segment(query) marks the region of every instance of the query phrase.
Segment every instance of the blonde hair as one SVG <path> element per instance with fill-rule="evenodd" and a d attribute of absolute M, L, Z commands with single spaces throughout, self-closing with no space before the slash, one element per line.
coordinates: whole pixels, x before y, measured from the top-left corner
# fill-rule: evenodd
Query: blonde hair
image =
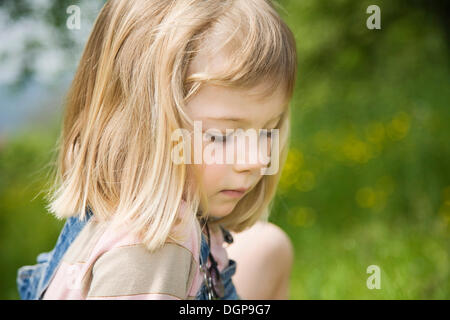
<path fill-rule="evenodd" d="M 161 247 L 168 238 L 178 239 L 185 236 L 173 232 L 174 225 L 186 226 L 198 217 L 207 217 L 207 212 L 198 209 L 204 196 L 199 187 L 189 183 L 187 164 L 175 164 L 169 160 L 173 145 L 171 135 L 174 130 L 192 122 L 184 112 L 187 99 L 198 91 L 203 84 L 211 83 L 239 88 L 251 88 L 262 82 L 270 84 L 262 94 L 267 96 L 280 84 L 284 84 L 287 102 L 292 98 L 297 68 L 295 40 L 293 34 L 279 16 L 269 0 L 152 0 L 108 0 L 96 20 L 80 61 L 76 74 L 66 97 L 66 104 L 61 135 L 58 141 L 58 156 L 54 181 L 48 194 L 48 210 L 60 218 L 78 215 L 82 220 L 88 207 L 99 221 L 112 220 L 116 226 L 128 224 L 131 232 L 137 233 L 150 251 Z M 282 167 L 287 155 L 289 130 L 289 109 L 280 121 L 280 169 L 277 174 L 263 177 L 256 187 L 240 201 L 229 215 L 217 221 L 231 230 L 238 232 L 253 224 L 259 219 L 268 217 L 269 207 L 274 196 Z M 214 39 L 225 39 L 221 42 L 228 50 L 230 65 L 222 74 L 199 73 L 188 76 L 188 67 L 201 49 L 211 53 L 219 49 L 211 47 Z M 195 213 L 180 218 L 177 214 L 184 197 L 188 208 Z"/>

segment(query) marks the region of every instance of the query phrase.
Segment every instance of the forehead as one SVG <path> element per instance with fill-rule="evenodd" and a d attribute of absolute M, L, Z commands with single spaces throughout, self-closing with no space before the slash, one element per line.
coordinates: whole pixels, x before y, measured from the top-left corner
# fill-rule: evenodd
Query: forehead
<path fill-rule="evenodd" d="M 229 118 L 242 119 L 242 121 L 227 121 L 223 120 L 220 122 L 231 123 L 235 122 L 255 126 L 262 126 L 279 115 L 284 112 L 287 106 L 285 102 L 285 93 L 280 86 L 270 97 L 262 98 L 259 94 L 263 87 L 259 86 L 249 90 L 241 90 L 239 89 L 212 85 L 205 85 L 199 92 L 188 101 L 186 113 L 194 120 L 214 121 L 217 122 L 220 120 L 211 120 L 214 118 Z"/>

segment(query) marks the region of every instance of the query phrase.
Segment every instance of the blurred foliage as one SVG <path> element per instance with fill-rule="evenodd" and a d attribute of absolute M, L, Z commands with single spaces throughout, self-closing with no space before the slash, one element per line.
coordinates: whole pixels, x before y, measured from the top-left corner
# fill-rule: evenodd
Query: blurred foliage
<path fill-rule="evenodd" d="M 0 250 L 1 254 L 0 275 L 0 298 L 18 298 L 15 282 L 18 266 L 35 264 L 37 255 L 41 252 L 51 250 L 54 246 L 60 230 L 64 222 L 56 219 L 45 210 L 45 204 L 42 191 L 48 186 L 49 170 L 51 164 L 55 141 L 56 131 L 31 130 L 19 133 L 0 148 Z"/>
<path fill-rule="evenodd" d="M 296 35 L 299 57 L 299 75 L 294 99 L 291 106 L 293 115 L 291 148 L 279 187 L 271 220 L 282 227 L 292 239 L 296 256 L 291 281 L 291 299 L 450 299 L 449 253 L 450 245 L 450 139 L 449 118 L 448 19 L 442 11 L 449 6 L 445 1 L 349 1 L 283 0 L 281 14 Z M 34 264 L 37 254 L 52 249 L 63 222 L 55 219 L 45 212 L 41 191 L 47 181 L 45 175 L 58 131 L 35 130 L 7 141 L 0 151 L 0 241 L 2 256 L 0 283 L 0 298 L 17 298 L 15 280 L 17 268 L 27 264 Z M 367 30 L 366 25 L 366 7 L 375 3 L 381 7 L 381 30 Z M 378 265 L 381 270 L 381 290 L 369 290 L 366 285 L 368 265 Z"/>
<path fill-rule="evenodd" d="M 20 69 L 16 78 L 12 83 L 8 84 L 8 89 L 13 92 L 20 94 L 20 90 L 36 77 L 39 72 L 35 62 L 43 52 L 55 49 L 65 57 L 65 71 L 73 72 L 74 65 L 72 65 L 73 61 L 78 61 L 81 51 L 80 40 L 87 41 L 84 37 L 83 32 L 67 28 L 66 23 L 69 16 L 66 10 L 70 5 L 77 5 L 82 8 L 81 15 L 81 20 L 83 28 L 90 27 L 93 22 L 99 10 L 106 0 L 42 0 L 38 1 L 20 0 L 0 0 L 0 10 L 5 13 L 6 21 L 6 27 L 4 32 L 9 32 L 8 27 L 26 22 L 30 25 L 36 25 L 36 29 L 43 33 L 42 27 L 45 27 L 49 34 L 46 38 L 39 38 L 32 32 L 26 35 L 23 41 L 21 52 L 0 52 L 0 64 L 7 63 L 9 59 L 12 59 L 11 55 L 20 60 Z"/>
<path fill-rule="evenodd" d="M 447 125 L 450 115 L 448 104 L 450 98 L 448 65 L 447 30 L 433 10 L 425 10 L 419 2 L 285 1 L 287 22 L 295 32 L 299 50 L 299 79 L 292 107 L 293 112 L 291 149 L 279 188 L 272 220 L 288 232 L 295 246 L 296 260 L 292 276 L 291 299 L 386 299 L 449 298 L 450 150 L 449 146 L 450 132 Z M 365 8 L 375 3 L 381 7 L 381 30 L 367 30 Z M 373 263 L 381 268 L 381 290 L 369 290 L 366 286 L 366 268 Z"/>

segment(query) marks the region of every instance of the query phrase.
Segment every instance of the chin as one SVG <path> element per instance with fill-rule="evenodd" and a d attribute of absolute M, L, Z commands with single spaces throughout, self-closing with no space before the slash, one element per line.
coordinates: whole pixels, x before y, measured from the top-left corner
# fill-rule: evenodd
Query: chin
<path fill-rule="evenodd" d="M 210 215 L 214 217 L 221 218 L 226 216 L 232 212 L 235 206 L 235 204 L 230 204 L 226 205 L 222 204 L 223 205 L 219 205 L 211 207 L 210 208 Z"/>

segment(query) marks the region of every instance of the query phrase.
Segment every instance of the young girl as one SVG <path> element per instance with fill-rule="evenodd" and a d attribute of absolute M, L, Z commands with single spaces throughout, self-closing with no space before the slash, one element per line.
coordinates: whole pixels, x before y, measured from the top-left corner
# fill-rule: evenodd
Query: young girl
<path fill-rule="evenodd" d="M 238 233 L 248 229 L 267 218 L 288 150 L 290 101 L 293 93 L 297 68 L 295 38 L 269 0 L 164 0 L 144 1 L 109 0 L 101 10 L 88 41 L 67 98 L 55 183 L 50 195 L 49 210 L 59 218 L 68 218 L 53 250 L 38 256 L 38 265 L 20 267 L 17 280 L 22 299 L 240 299 L 231 279 L 236 270 L 236 260 L 229 259 L 223 243 L 233 243 L 232 232 Z M 211 163 L 190 161 L 208 147 L 225 148 L 230 138 L 224 135 L 227 129 L 278 129 L 279 148 L 276 153 L 269 142 L 270 163 L 246 161 L 253 149 L 247 148 L 238 152 L 244 155 L 245 162 Z M 180 129 L 195 130 L 195 120 L 202 123 L 201 151 L 192 141 L 193 154 L 188 155 L 186 147 L 182 152 L 184 159 L 192 162 L 174 162 L 174 132 Z M 274 161 L 279 164 L 275 174 L 262 174 Z M 250 258 L 258 253 L 246 252 Z"/>

